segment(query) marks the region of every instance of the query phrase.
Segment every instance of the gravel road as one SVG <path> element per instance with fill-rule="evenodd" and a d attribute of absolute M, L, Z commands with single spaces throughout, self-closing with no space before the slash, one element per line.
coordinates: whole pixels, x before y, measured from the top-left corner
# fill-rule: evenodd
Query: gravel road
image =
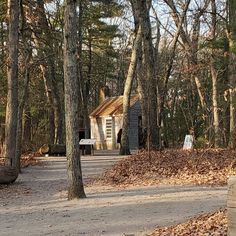
<path fill-rule="evenodd" d="M 54 235 L 58 236 L 75 235 L 98 236 L 103 235 L 116 236 L 114 235 L 122 236 L 144 235 L 157 226 L 164 226 L 181 222 L 195 215 L 215 210 L 226 205 L 226 187 L 215 188 L 201 187 L 186 187 L 158 186 L 125 188 L 125 189 L 106 186 L 86 186 L 85 190 L 87 195 L 87 199 L 67 201 L 66 196 L 66 157 L 43 157 L 42 160 L 45 164 L 41 166 L 34 166 L 25 168 L 15 184 L 5 189 L 0 189 L 0 236 L 19 236 Z M 112 165 L 121 158 L 116 152 L 95 152 L 96 156 L 82 156 L 82 164 L 84 180 L 86 185 L 91 178 L 101 173 Z"/>

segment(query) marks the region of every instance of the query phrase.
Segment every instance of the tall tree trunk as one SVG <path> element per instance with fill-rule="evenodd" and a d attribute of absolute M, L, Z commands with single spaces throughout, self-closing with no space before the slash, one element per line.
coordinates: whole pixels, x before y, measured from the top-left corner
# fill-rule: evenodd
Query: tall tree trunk
<path fill-rule="evenodd" d="M 136 73 L 138 85 L 138 92 L 141 105 L 142 123 L 142 133 L 146 132 L 148 125 L 148 112 L 147 107 L 148 109 L 147 102 L 148 98 L 147 89 L 147 79 L 145 75 L 145 68 L 143 64 L 143 56 L 142 39 L 140 43 L 141 44 L 137 52 L 137 60 Z M 131 0 L 131 2 L 133 14 L 135 25 L 135 31 L 137 35 L 137 33 L 140 26 L 140 22 L 139 9 L 138 2 L 135 0 Z M 147 144 L 146 143 L 142 143 L 143 147 Z M 145 139 L 141 140 L 144 141 Z"/>
<path fill-rule="evenodd" d="M 21 99 L 19 96 L 19 103 L 18 114 L 17 135 L 17 146 L 16 150 L 17 164 L 17 168 L 21 173 L 20 156 L 21 158 L 22 148 L 22 141 L 23 125 L 23 121 L 22 117 L 23 117 L 24 106 L 28 96 L 29 78 L 29 71 L 30 63 L 32 52 L 30 48 L 30 46 L 27 42 L 27 38 L 25 36 L 25 22 L 26 24 L 24 13 L 23 5 L 22 0 L 20 0 L 20 4 L 21 24 L 20 30 L 21 32 L 21 37 L 23 42 L 23 46 L 22 55 L 24 67 L 23 73 L 23 81 L 24 81 Z"/>
<path fill-rule="evenodd" d="M 29 73 L 30 55 L 27 55 L 26 58 L 25 62 L 24 77 L 24 83 L 23 87 L 22 96 L 19 105 L 18 115 L 17 134 L 17 147 L 16 151 L 17 161 L 17 168 L 21 171 L 20 163 L 20 159 L 22 151 L 22 142 L 23 124 L 22 120 L 24 107 L 28 96 L 28 92 L 29 82 L 30 78 Z"/>
<path fill-rule="evenodd" d="M 83 108 L 82 110 L 81 108 L 81 112 L 80 116 L 83 117 L 83 123 L 84 127 L 79 127 L 85 129 L 85 138 L 89 139 L 90 137 L 90 123 L 88 107 L 88 99 L 90 90 L 92 71 L 92 39 L 89 34 L 89 41 L 88 45 L 89 51 L 89 58 L 88 67 L 87 80 L 88 81 L 84 82 L 83 72 L 82 74 L 83 67 L 82 58 L 83 33 L 82 31 L 83 29 L 84 5 L 84 0 L 79 0 L 79 13 L 78 22 L 79 26 L 78 33 L 78 62 L 79 78 L 78 76 L 79 82 L 79 98 L 82 104 Z M 85 149 L 85 153 L 87 154 L 91 154 L 91 147 L 86 145 Z"/>
<path fill-rule="evenodd" d="M 141 48 L 139 48 L 138 53 L 137 66 L 136 70 L 137 72 L 138 90 L 139 97 L 141 105 L 142 121 L 142 131 L 146 130 L 147 128 L 148 113 L 147 108 L 147 93 L 146 95 L 147 88 L 144 77 L 144 74 L 142 62 L 142 52 Z"/>
<path fill-rule="evenodd" d="M 148 97 L 148 121 L 147 119 L 148 126 L 147 133 L 148 137 L 147 140 L 148 144 L 147 146 L 151 148 L 159 148 L 160 146 L 159 139 L 160 141 L 159 134 L 160 136 L 157 118 L 158 117 L 157 112 L 158 114 L 157 103 L 157 89 L 158 91 L 157 84 L 156 63 L 154 49 L 152 42 L 152 36 L 150 18 L 149 12 L 150 10 L 150 2 L 146 0 L 138 0 L 137 3 L 139 7 L 140 25 L 141 25 L 143 35 L 143 39 L 144 65 L 146 69 L 146 75 L 148 83 L 147 89 Z"/>
<path fill-rule="evenodd" d="M 214 145 L 216 148 L 221 146 L 220 129 L 219 118 L 219 114 L 218 109 L 219 111 L 218 104 L 218 97 L 217 80 L 217 72 L 213 62 L 211 62 L 210 69 L 211 69 L 212 85 L 212 93 L 213 111 L 213 118 L 214 136 Z"/>
<path fill-rule="evenodd" d="M 64 25 L 64 75 L 65 97 L 65 105 L 66 137 L 67 167 L 69 187 L 68 192 L 68 199 L 80 198 L 84 198 L 85 194 L 83 185 L 81 165 L 80 157 L 79 142 L 79 90 L 77 64 L 77 17 L 76 10 L 77 4 L 76 0 L 65 0 Z"/>
<path fill-rule="evenodd" d="M 235 22 L 236 16 L 236 1 L 234 0 L 228 0 L 229 20 L 229 30 L 228 34 L 229 44 L 229 53 L 230 51 L 229 58 L 229 82 L 230 86 L 229 90 L 230 102 L 230 134 L 229 147 L 232 148 L 236 148 L 236 127 L 235 123 L 236 121 L 235 112 L 236 90 L 236 46 L 235 48 L 236 42 L 236 20 Z"/>
<path fill-rule="evenodd" d="M 142 34 L 141 30 L 141 26 L 139 26 L 138 31 L 136 34 L 133 45 L 131 58 L 128 71 L 127 77 L 125 83 L 123 98 L 123 119 L 122 134 L 121 138 L 120 155 L 128 155 L 130 154 L 129 141 L 129 118 L 130 102 L 130 98 L 133 80 L 134 79 L 135 71 L 137 63 L 138 51 L 141 46 Z"/>
<path fill-rule="evenodd" d="M 19 27 L 19 0 L 9 0 L 8 3 L 8 45 L 8 51 L 9 55 L 8 60 L 8 91 L 7 98 L 6 119 L 5 142 L 3 155 L 7 158 L 11 158 L 13 167 L 17 168 L 16 145 L 17 129 L 18 107 L 18 45 L 19 35 L 18 31 Z"/>
<path fill-rule="evenodd" d="M 213 117 L 214 137 L 214 145 L 216 148 L 221 146 L 220 130 L 219 117 L 218 98 L 218 92 L 217 83 L 218 83 L 217 79 L 218 75 L 217 70 L 215 64 L 214 58 L 215 54 L 213 46 L 212 47 L 211 51 L 210 68 L 212 80 L 212 92 L 213 112 Z M 217 13 L 216 4 L 215 0 L 211 0 L 212 16 L 212 25 L 211 40 L 213 40 L 214 42 L 216 35 L 216 15 Z"/>

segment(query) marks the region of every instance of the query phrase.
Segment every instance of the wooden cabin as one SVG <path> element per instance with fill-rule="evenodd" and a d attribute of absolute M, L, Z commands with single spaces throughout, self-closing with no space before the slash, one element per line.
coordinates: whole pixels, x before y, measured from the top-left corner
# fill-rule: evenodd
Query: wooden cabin
<path fill-rule="evenodd" d="M 123 96 L 118 96 L 116 97 L 109 97 L 104 100 L 90 115 L 91 133 L 91 138 L 96 140 L 95 149 L 99 150 L 108 149 L 112 150 L 120 148 L 117 142 L 117 135 L 121 128 L 122 130 L 123 116 Z M 139 133 L 141 126 L 141 107 L 139 97 L 136 95 L 131 97 L 130 108 L 130 122 L 129 137 L 129 141 L 130 149 L 137 149 L 139 146 Z"/>

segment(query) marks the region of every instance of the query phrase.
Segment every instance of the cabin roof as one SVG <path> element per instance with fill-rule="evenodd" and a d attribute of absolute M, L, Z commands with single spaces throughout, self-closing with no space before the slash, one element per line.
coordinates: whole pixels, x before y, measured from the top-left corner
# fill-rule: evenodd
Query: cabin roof
<path fill-rule="evenodd" d="M 94 110 L 90 113 L 90 117 L 107 116 L 115 116 L 123 114 L 123 96 L 118 96 L 114 97 L 110 97 L 105 100 Z M 135 96 L 131 96 L 130 103 L 130 107 L 132 107 L 139 99 L 138 95 L 133 95 Z"/>

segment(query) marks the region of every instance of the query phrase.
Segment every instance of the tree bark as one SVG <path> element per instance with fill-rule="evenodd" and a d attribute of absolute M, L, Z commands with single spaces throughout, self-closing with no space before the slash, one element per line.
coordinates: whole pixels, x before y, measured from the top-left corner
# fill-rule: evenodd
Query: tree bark
<path fill-rule="evenodd" d="M 157 101 L 157 94 L 158 88 L 157 84 L 156 63 L 154 50 L 152 42 L 152 36 L 150 18 L 149 12 L 150 10 L 150 2 L 145 0 L 138 0 L 137 3 L 139 7 L 140 25 L 141 25 L 143 36 L 142 34 L 143 43 L 144 61 L 144 65 L 146 69 L 146 74 L 148 86 L 147 85 L 148 101 L 148 117 L 147 124 L 148 122 L 147 133 L 148 137 L 147 139 L 148 147 L 153 149 L 160 148 L 159 137 L 160 133 L 159 132 L 158 122 L 157 120 L 158 116 Z"/>
<path fill-rule="evenodd" d="M 213 46 L 212 47 L 211 51 L 210 68 L 212 80 L 212 93 L 213 113 L 213 117 L 214 137 L 214 146 L 217 148 L 221 146 L 220 130 L 219 117 L 218 98 L 218 87 L 217 89 L 218 79 L 217 80 L 218 75 L 217 70 L 215 64 L 214 58 L 215 54 Z M 211 0 L 212 16 L 212 25 L 211 40 L 214 41 L 216 37 L 216 4 L 215 0 Z"/>
<path fill-rule="evenodd" d="M 23 43 L 22 58 L 24 66 L 23 73 L 23 81 L 24 81 L 21 98 L 19 97 L 18 119 L 17 130 L 17 145 L 16 152 L 17 164 L 17 168 L 21 173 L 21 166 L 20 159 L 22 151 L 22 140 L 23 126 L 23 122 L 22 120 L 25 103 L 27 99 L 28 95 L 29 79 L 30 79 L 29 75 L 29 71 L 30 63 L 32 52 L 30 46 L 27 42 L 27 38 L 25 36 L 25 31 L 24 33 L 25 27 L 25 19 L 23 6 L 22 1 L 20 1 L 20 5 L 21 23 L 21 27 L 20 32 L 21 30 L 21 36 Z"/>
<path fill-rule="evenodd" d="M 17 176 L 18 176 L 17 162 L 16 151 L 17 133 L 18 99 L 18 45 L 19 37 L 18 33 L 19 25 L 19 0 L 8 0 L 8 20 L 9 18 L 8 25 L 8 51 L 9 55 L 8 60 L 8 73 L 7 71 L 8 79 L 8 91 L 7 98 L 6 119 L 5 142 L 3 156 L 7 158 L 12 158 L 12 164 L 13 168 L 16 168 Z"/>
<path fill-rule="evenodd" d="M 25 66 L 24 77 L 24 84 L 23 89 L 22 96 L 21 100 L 19 104 L 18 116 L 17 133 L 17 146 L 16 150 L 17 164 L 17 168 L 21 171 L 20 163 L 20 159 L 22 151 L 22 141 L 23 125 L 22 120 L 24 107 L 28 96 L 28 90 L 30 77 L 29 75 L 29 71 L 30 55 L 27 55 Z"/>
<path fill-rule="evenodd" d="M 79 94 L 79 90 L 77 64 L 77 27 L 76 0 L 65 0 L 64 25 L 64 75 L 65 97 L 65 105 L 66 137 L 67 169 L 69 186 L 68 193 L 68 199 L 81 198 L 87 197 L 85 195 L 83 184 L 80 156 L 79 143 Z"/>
<path fill-rule="evenodd" d="M 236 14 L 236 2 L 233 0 L 228 0 L 229 20 L 229 30 L 228 34 L 229 46 L 229 82 L 230 86 L 229 90 L 230 102 L 230 134 L 229 147 L 233 149 L 236 148 L 236 137 L 235 139 L 236 133 L 236 128 L 235 124 L 236 120 L 235 114 L 235 110 L 236 104 L 235 106 L 236 94 L 236 63 L 235 65 L 236 57 L 236 20 L 235 22 Z"/>
<path fill-rule="evenodd" d="M 127 77 L 125 83 L 123 98 L 123 121 L 122 132 L 120 150 L 120 155 L 128 155 L 130 154 L 129 141 L 129 118 L 130 102 L 130 98 L 133 80 L 134 78 L 137 61 L 138 51 L 141 46 L 142 34 L 141 30 L 141 26 L 139 26 L 138 31 L 135 37 L 133 45 L 131 58 L 128 71 Z"/>
<path fill-rule="evenodd" d="M 140 43 L 141 44 L 137 52 L 137 60 L 136 73 L 138 85 L 138 92 L 141 105 L 142 123 L 142 132 L 146 131 L 147 130 L 148 122 L 148 109 L 147 102 L 148 98 L 147 89 L 147 79 L 145 75 L 145 67 L 143 63 L 143 56 L 142 39 Z M 137 1 L 133 0 L 131 0 L 132 10 L 134 19 L 135 27 L 135 28 L 136 35 L 140 26 L 139 5 L 138 7 Z M 146 143 L 142 143 L 143 147 L 145 147 Z"/>

